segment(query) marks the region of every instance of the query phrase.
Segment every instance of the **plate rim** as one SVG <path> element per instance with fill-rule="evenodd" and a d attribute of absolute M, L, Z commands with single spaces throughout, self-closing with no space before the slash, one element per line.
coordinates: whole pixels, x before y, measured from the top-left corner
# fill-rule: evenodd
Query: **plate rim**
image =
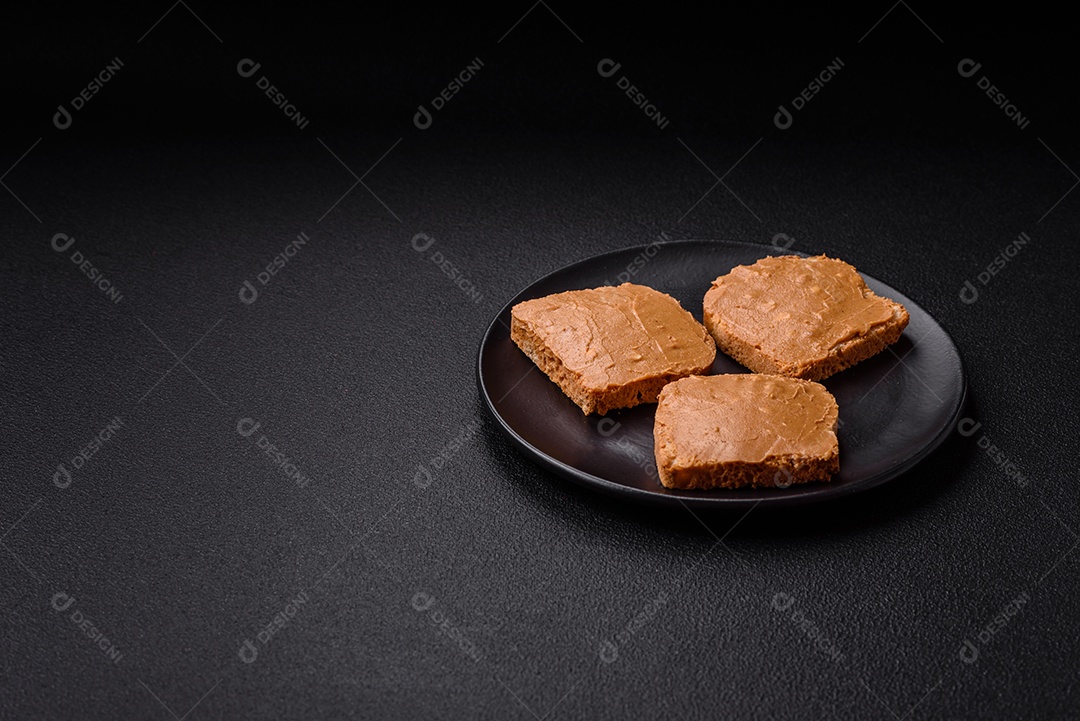
<path fill-rule="evenodd" d="M 568 481 L 601 494 L 613 496 L 636 503 L 669 506 L 681 505 L 685 508 L 732 510 L 756 506 L 779 507 L 825 503 L 877 488 L 892 481 L 908 472 L 941 446 L 955 427 L 967 403 L 968 380 L 963 358 L 952 334 L 922 305 L 915 303 L 942 332 L 955 353 L 959 365 L 960 383 L 959 399 L 947 422 L 935 436 L 916 453 L 897 465 L 875 476 L 843 486 L 826 484 L 814 485 L 821 491 L 767 498 L 744 498 L 719 495 L 686 497 L 675 493 L 666 493 L 627 486 L 583 471 L 543 452 L 521 437 L 496 410 L 484 381 L 483 357 L 493 331 L 505 312 L 518 302 L 521 295 L 555 275 L 609 256 L 648 248 L 655 245 L 668 246 L 697 244 L 736 245 L 761 249 L 771 247 L 765 244 L 734 240 L 692 238 L 661 241 L 611 250 L 574 261 L 546 273 L 522 288 L 497 311 L 483 333 L 476 355 L 477 387 L 488 413 L 499 425 L 510 440 L 531 459 Z M 806 252 L 785 250 L 782 254 L 810 257 Z M 864 275 L 893 290 L 893 286 L 860 271 Z M 913 302 L 905 293 L 899 293 Z"/>

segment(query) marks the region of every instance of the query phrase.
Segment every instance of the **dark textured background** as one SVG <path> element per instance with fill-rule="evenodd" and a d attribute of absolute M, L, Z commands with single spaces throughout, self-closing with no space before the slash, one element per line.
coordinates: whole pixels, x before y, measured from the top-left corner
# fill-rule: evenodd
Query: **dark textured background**
<path fill-rule="evenodd" d="M 0 225 L 7 240 L 0 261 L 0 370 L 6 378 L 0 552 L 2 718 L 717 718 L 929 718 L 1066 717 L 1076 710 L 1077 622 L 1076 356 L 1077 163 L 1067 20 L 1031 10 L 942 14 L 900 3 L 835 16 L 770 8 L 710 17 L 670 8 L 661 20 L 615 5 L 588 13 L 544 3 L 469 16 L 466 10 L 423 12 L 232 11 L 181 3 L 136 12 L 14 13 L 9 30 Z M 484 328 L 504 302 L 543 273 L 597 253 L 662 238 L 726 238 L 767 243 L 785 233 L 800 251 L 834 254 L 896 287 L 934 314 L 959 344 L 969 375 L 974 436 L 955 435 L 922 466 L 886 487 L 843 503 L 729 517 L 631 507 L 572 486 L 525 461 L 486 419 L 475 389 L 475 353 Z M 971 56 L 1032 121 L 1020 130 L 955 67 Z M 672 121 L 660 131 L 595 66 L 610 56 Z M 235 67 L 248 56 L 311 120 L 299 131 Z M 771 116 L 836 56 L 846 65 L 783 132 Z M 485 66 L 422 132 L 412 114 L 476 56 Z M 125 65 L 63 131 L 51 116 L 115 56 Z M 247 306 L 237 292 L 302 231 L 311 239 Z M 415 233 L 426 234 L 482 295 L 475 303 L 410 244 Z M 52 475 L 116 416 L 124 426 L 60 489 Z M 254 445 L 263 434 L 312 478 L 300 489 Z M 124 294 L 114 305 L 67 257 L 78 249 Z M 975 278 L 1022 231 L 1032 240 L 984 287 Z M 70 618 L 88 617 L 122 655 L 112 661 Z M 297 612 L 266 644 L 257 634 L 287 607 Z M 49 247 L 57 232 L 77 239 L 65 254 Z M 981 290 L 973 305 L 957 296 L 966 279 Z M 236 431 L 242 417 L 262 423 L 247 439 Z M 1018 597 L 1020 612 L 997 624 L 994 617 Z M 965 639 L 980 652 L 973 664 L 959 658 Z M 238 655 L 247 639 L 259 650 L 252 664 Z M 61 592 L 76 601 L 62 613 L 51 605 Z M 463 438 L 444 465 L 432 459 Z M 432 484 L 413 483 L 422 465 Z"/>

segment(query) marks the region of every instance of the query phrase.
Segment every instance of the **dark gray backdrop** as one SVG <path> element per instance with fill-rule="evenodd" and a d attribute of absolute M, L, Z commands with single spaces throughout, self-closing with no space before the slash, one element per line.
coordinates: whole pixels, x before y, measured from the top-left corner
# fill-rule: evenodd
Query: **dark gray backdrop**
<path fill-rule="evenodd" d="M 941 15 L 903 2 L 836 16 L 772 8 L 706 16 L 667 8 L 659 19 L 613 5 L 587 13 L 548 3 L 498 10 L 344 12 L 313 9 L 220 11 L 186 2 L 132 11 L 12 17 L 0 219 L 7 241 L 1 263 L 4 501 L 0 510 L 0 608 L 4 608 L 0 716 L 64 718 L 818 718 L 1066 717 L 1075 709 L 1077 537 L 1076 442 L 1076 148 L 1065 20 L 1038 13 Z M 738 239 L 839 256 L 913 297 L 954 335 L 970 376 L 969 423 L 920 467 L 886 487 L 842 503 L 744 515 L 699 515 L 628 506 L 571 486 L 524 460 L 486 419 L 475 389 L 475 353 L 484 328 L 505 301 L 542 274 L 590 255 L 668 237 Z M 773 117 L 839 57 L 844 65 L 781 130 Z M 479 58 L 483 65 L 421 130 L 412 116 Z M 661 129 L 617 85 L 624 76 L 671 122 Z M 265 76 L 309 123 L 300 128 L 258 88 Z M 978 85 L 985 76 L 1029 122 L 1021 128 Z M 459 284 L 429 259 L 436 249 L 457 272 Z M 88 87 L 111 64 L 118 68 L 93 94 Z M 419 254 L 412 239 L 423 232 L 436 244 Z M 621 64 L 611 78 L 597 71 L 605 58 Z M 70 127 L 53 123 L 60 104 L 70 111 Z M 237 71 L 245 58 L 261 66 L 250 78 Z M 979 293 L 970 304 L 959 295 L 967 280 Z M 246 281 L 259 293 L 250 304 L 240 300 Z"/>

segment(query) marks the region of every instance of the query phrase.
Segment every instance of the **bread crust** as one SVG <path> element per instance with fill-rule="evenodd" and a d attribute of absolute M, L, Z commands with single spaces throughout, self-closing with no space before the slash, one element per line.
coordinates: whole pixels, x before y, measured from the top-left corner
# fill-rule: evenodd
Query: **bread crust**
<path fill-rule="evenodd" d="M 829 481 L 839 470 L 839 453 L 826 457 L 816 457 L 793 455 L 776 457 L 768 462 L 756 463 L 727 463 L 702 465 L 688 468 L 672 469 L 661 460 L 661 451 L 657 448 L 657 469 L 662 485 L 671 489 L 696 490 L 775 487 L 780 488 L 817 481 Z"/>
<path fill-rule="evenodd" d="M 686 343 L 699 343 L 701 362 L 670 370 L 653 370 L 627 382 L 599 387 L 588 386 L 581 374 L 570 369 L 531 324 L 519 316 L 516 306 L 511 315 L 510 338 L 586 415 L 594 413 L 603 415 L 612 410 L 656 402 L 660 391 L 670 382 L 686 376 L 707 373 L 715 359 L 715 343 L 709 333 L 684 310 L 674 298 L 650 289 L 652 293 L 663 296 L 685 316 L 685 322 L 697 328 L 695 337 L 683 339 Z"/>
<path fill-rule="evenodd" d="M 829 481 L 839 470 L 839 448 L 836 430 L 838 407 L 832 395 L 820 384 L 784 376 L 755 374 L 734 374 L 734 376 L 714 376 L 681 380 L 666 387 L 660 394 L 654 429 L 654 451 L 658 473 L 662 486 L 673 489 L 694 490 L 776 487 L 781 488 L 816 481 Z M 781 444 L 774 436 L 767 439 L 770 452 L 752 459 L 740 455 L 738 433 L 727 437 L 711 426 L 709 412 L 716 412 L 714 402 L 708 402 L 703 413 L 675 403 L 675 396 L 684 390 L 686 384 L 694 382 L 723 383 L 723 379 L 731 377 L 756 381 L 771 378 L 785 384 L 806 384 L 803 388 L 812 394 L 821 417 L 814 440 L 803 444 L 803 448 L 792 448 L 793 442 Z M 740 402 L 751 424 L 756 424 L 758 409 L 762 404 L 762 396 L 748 392 Z M 702 431 L 691 434 L 693 441 L 687 442 L 686 427 Z M 772 447 L 784 447 L 786 451 L 771 453 Z M 767 429 L 771 425 L 763 422 L 760 428 Z M 735 397 L 736 389 L 732 389 L 731 399 Z"/>

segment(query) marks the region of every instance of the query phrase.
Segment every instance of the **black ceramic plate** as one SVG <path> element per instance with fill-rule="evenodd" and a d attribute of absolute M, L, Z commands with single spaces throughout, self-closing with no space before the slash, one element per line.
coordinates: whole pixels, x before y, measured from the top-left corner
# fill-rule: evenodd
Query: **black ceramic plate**
<path fill-rule="evenodd" d="M 502 309 L 485 334 L 479 352 L 478 384 L 482 398 L 508 437 L 539 463 L 570 480 L 629 499 L 697 507 L 736 508 L 757 505 L 788 505 L 832 499 L 874 487 L 901 476 L 938 446 L 952 429 L 963 404 L 966 386 L 959 353 L 948 334 L 928 313 L 898 291 L 869 276 L 862 275 L 873 292 L 902 303 L 910 314 L 910 323 L 897 343 L 875 356 L 822 382 L 839 402 L 840 473 L 832 481 L 765 489 L 686 491 L 664 489 L 658 480 L 653 453 L 654 404 L 586 417 L 509 338 L 510 308 L 518 302 L 554 293 L 627 281 L 650 286 L 673 296 L 700 321 L 704 295 L 716 277 L 766 256 L 788 254 L 768 246 L 726 241 L 680 241 L 626 249 L 590 258 L 547 275 L 522 291 Z M 740 373 L 749 371 L 719 351 L 712 373 Z"/>

